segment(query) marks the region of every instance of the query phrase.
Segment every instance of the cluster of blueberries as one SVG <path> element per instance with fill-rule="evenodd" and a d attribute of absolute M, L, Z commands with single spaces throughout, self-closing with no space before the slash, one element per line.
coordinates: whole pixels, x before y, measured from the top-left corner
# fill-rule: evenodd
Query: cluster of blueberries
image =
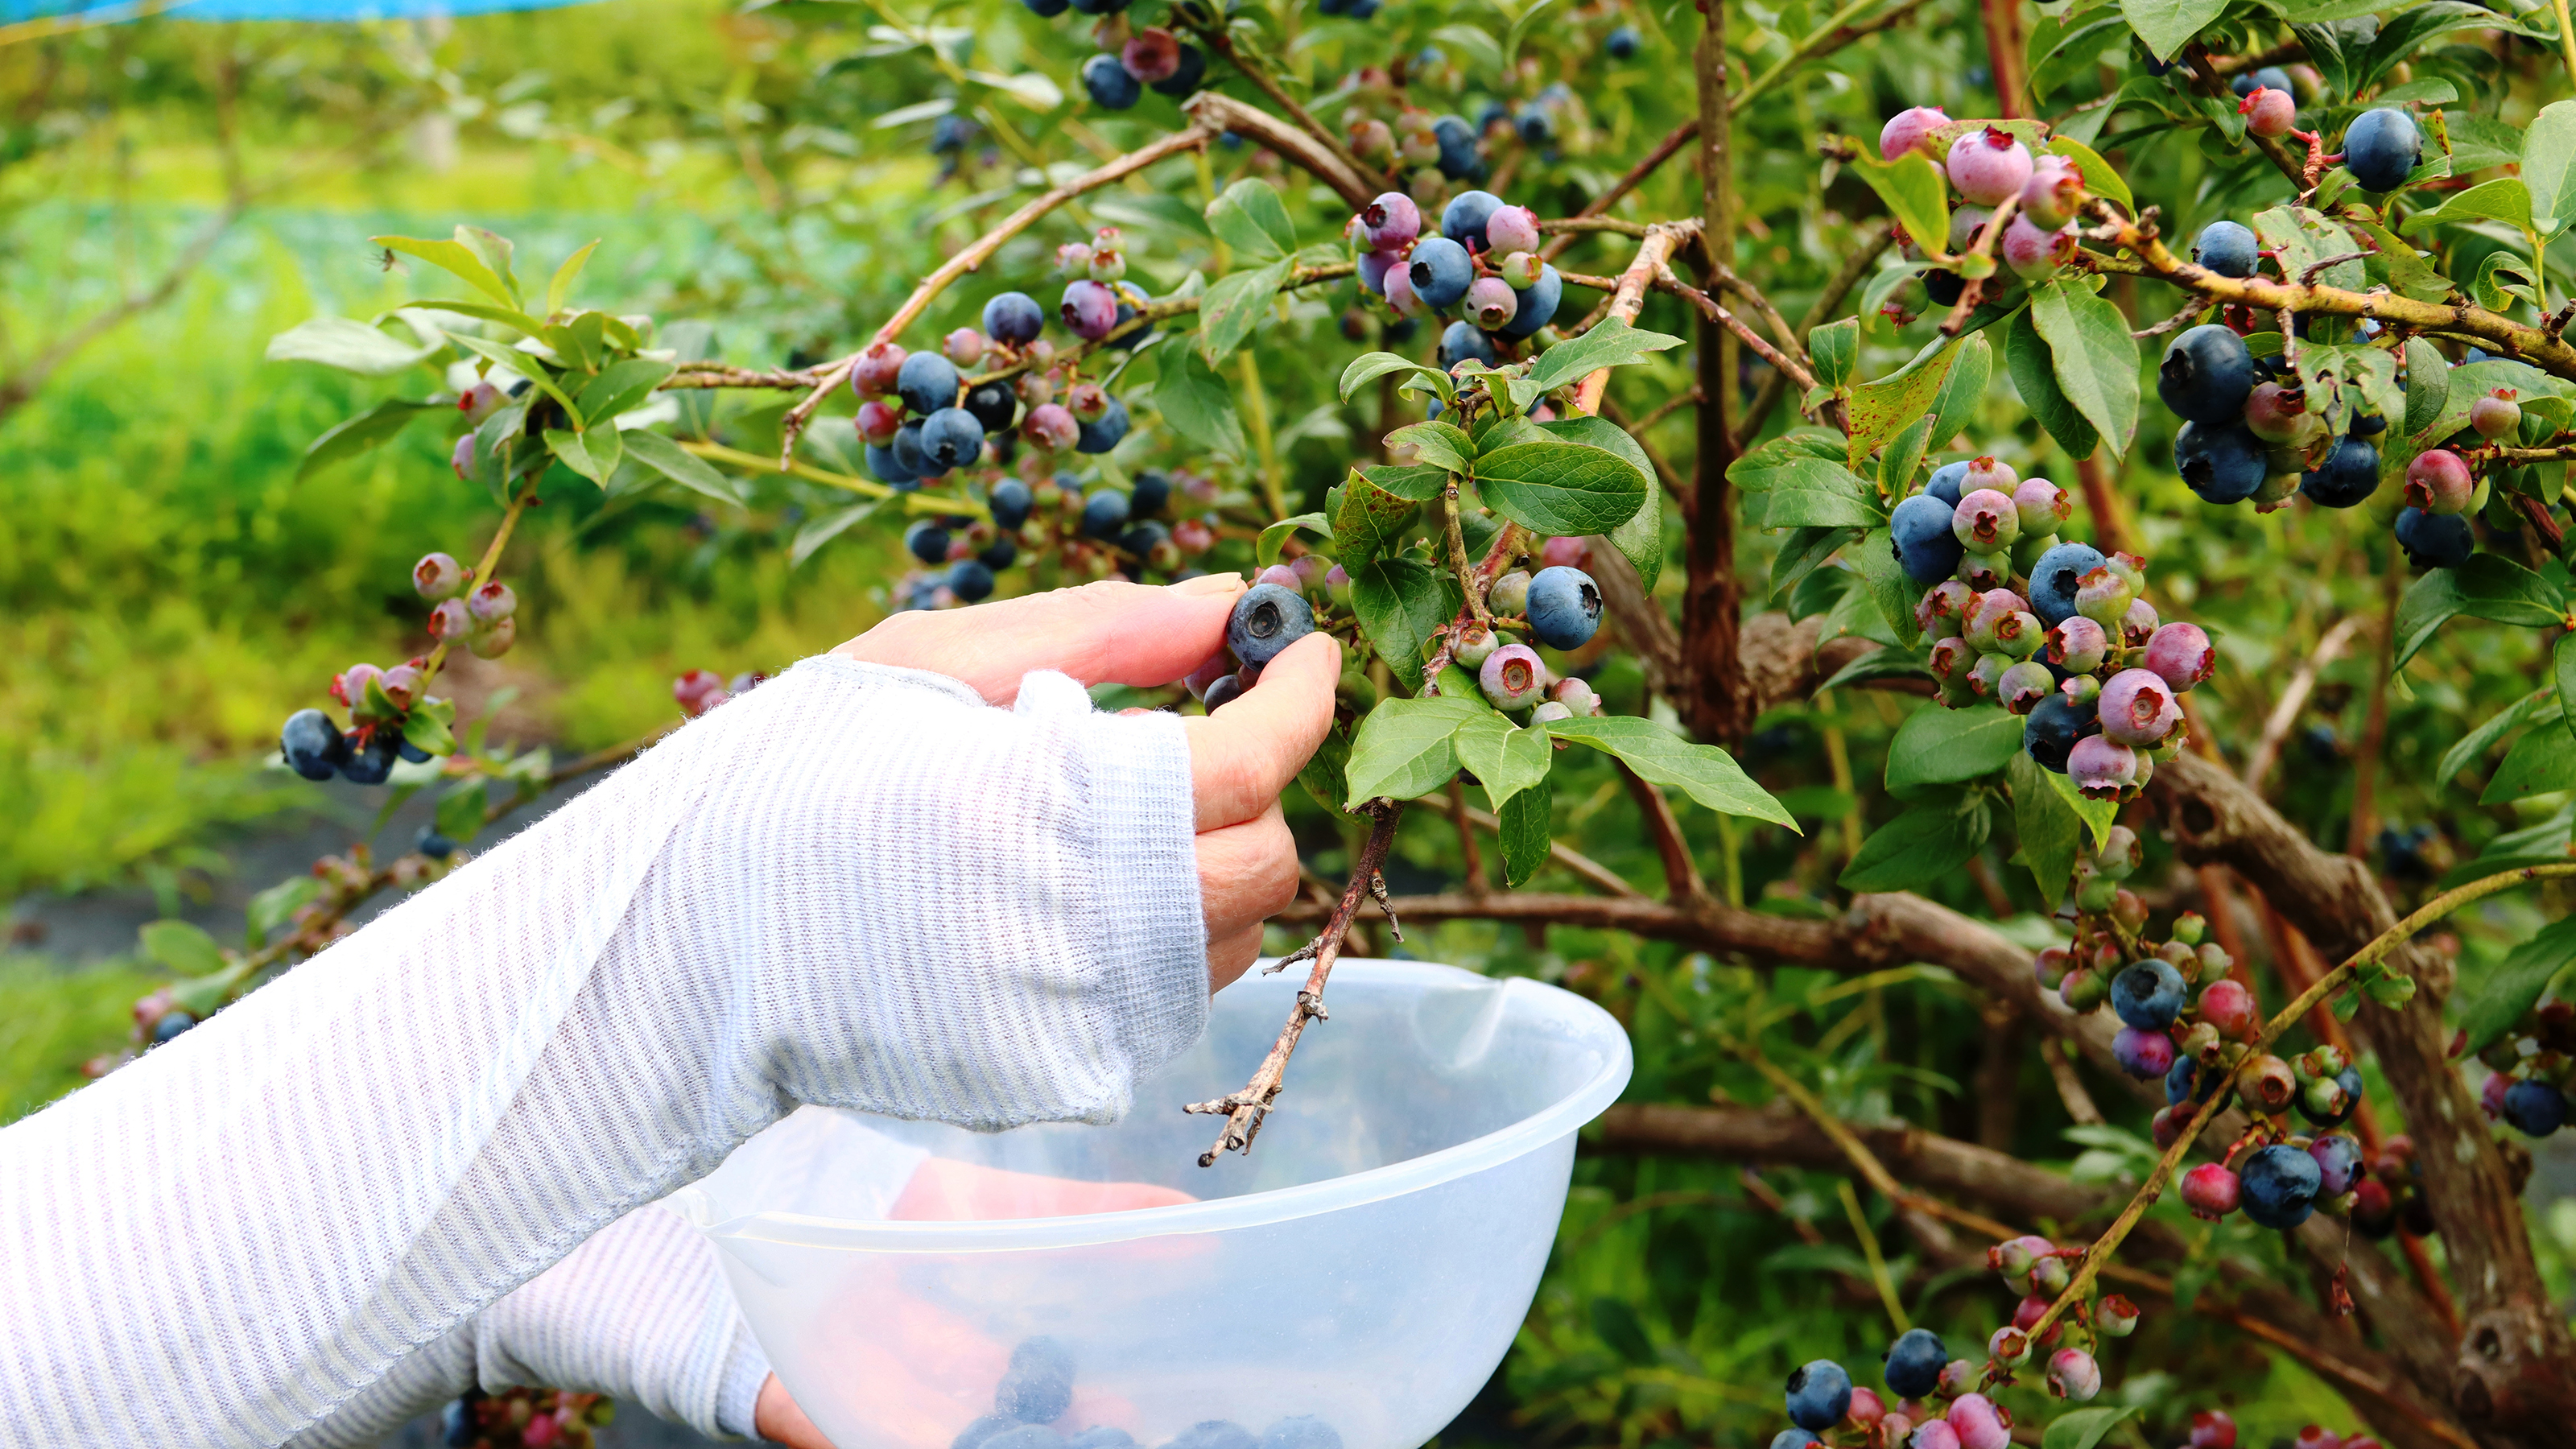
<path fill-rule="evenodd" d="M 1390 191 L 1376 197 L 1352 219 L 1346 232 L 1356 251 L 1359 284 L 1368 292 L 1384 299 L 1401 318 L 1412 319 L 1457 308 L 1464 314 L 1440 335 L 1439 365 L 1450 369 L 1471 358 L 1491 367 L 1499 363 L 1501 347 L 1531 337 L 1552 320 L 1563 296 L 1558 271 L 1537 257 L 1540 237 L 1535 213 L 1481 190 L 1467 190 L 1451 199 L 1441 213 L 1438 235 L 1423 235 L 1423 213 L 1411 195 Z"/>
<path fill-rule="evenodd" d="M 1525 633 L 1539 644 L 1565 652 L 1580 648 L 1596 634 L 1603 605 L 1597 582 L 1579 566 L 1584 556 L 1582 539 L 1558 537 L 1543 545 L 1536 574 L 1516 569 L 1497 577 L 1487 591 L 1487 608 L 1496 617 L 1493 629 L 1470 620 L 1450 637 L 1451 658 L 1475 674 L 1480 692 L 1496 709 L 1511 713 L 1528 710 L 1531 724 L 1602 713 L 1601 701 L 1584 678 L 1554 675 L 1531 645 L 1507 640 L 1504 632 Z"/>
<path fill-rule="evenodd" d="M 907 552 L 925 568 L 907 577 L 895 590 L 903 608 L 933 608 L 978 602 L 994 593 L 998 572 L 1030 559 L 1053 554 L 1097 568 L 1114 565 L 1132 578 L 1150 569 L 1171 576 L 1216 544 L 1216 533 L 1206 520 L 1190 516 L 1167 522 L 1177 492 L 1203 504 L 1216 495 L 1212 481 L 1146 469 L 1124 491 L 1103 482 L 1086 493 L 1069 470 L 1038 475 L 1035 482 L 1008 477 L 995 480 L 985 492 L 990 521 L 950 514 L 914 522 L 903 537 Z"/>
<path fill-rule="evenodd" d="M 1956 709 L 1987 698 L 2026 718 L 2024 749 L 2042 767 L 2068 776 L 2087 798 L 2132 798 L 2145 787 L 2156 761 L 2170 759 L 2183 743 L 2181 695 L 2211 675 L 2216 651 L 2204 630 L 2188 622 L 2163 623 L 2144 597 L 2144 561 L 2124 553 L 2107 557 L 2087 543 L 2059 540 L 2057 530 L 2073 512 L 2066 492 L 2044 478 L 2020 479 L 2010 465 L 1982 456 L 1936 468 L 1922 491 L 1900 502 L 1891 515 L 1891 542 L 1899 567 L 1912 582 L 1928 586 L 1915 611 L 1943 703 Z"/>
<path fill-rule="evenodd" d="M 1992 1341 L 2001 1349 L 1983 1367 L 1966 1358 L 1953 1359 L 1939 1334 L 1917 1327 L 1899 1335 L 1882 1356 L 1882 1377 L 1890 1395 L 1855 1385 L 1845 1366 L 1828 1358 L 1808 1362 L 1791 1373 L 1785 1387 L 1785 1408 L 1793 1426 L 1775 1434 L 1770 1449 L 1815 1449 L 1827 1434 L 1868 1449 L 2010 1449 L 2014 1416 L 1983 1389 L 2011 1382 L 2011 1369 L 2027 1361 L 2032 1350 L 2026 1336 L 2011 1328 L 1999 1330 Z M 2053 1394 L 2077 1403 L 2094 1397 L 2101 1388 L 2101 1372 L 2091 1353 L 2069 1346 L 2052 1355 L 2045 1371 Z M 2023 1291 L 2032 1290 L 2033 1264 L 2054 1264 L 2063 1288 L 2064 1263 L 2043 1239 L 2021 1239 L 1989 1253 L 1990 1264 L 2002 1253 L 2018 1253 Z M 2102 1333 L 2120 1337 L 2135 1328 L 2136 1312 L 2117 1296 L 2102 1299 L 2093 1320 Z M 2059 1332 L 2053 1324 L 2047 1335 L 2052 1341 Z M 2036 1298 L 2043 1311 L 2051 1299 Z"/>
<path fill-rule="evenodd" d="M 2490 1120 L 2501 1121 L 2530 1137 L 2548 1137 L 2565 1124 L 2569 1113 L 2568 1088 L 2576 1083 L 2576 1005 L 2555 999 L 2537 1006 L 2479 1056 L 2492 1072 L 2482 1088 L 2481 1104 Z"/>
<path fill-rule="evenodd" d="M 359 785 L 384 784 L 397 760 L 423 763 L 431 757 L 405 739 L 405 724 L 414 705 L 424 702 L 432 670 L 427 657 L 417 657 L 387 669 L 361 662 L 333 677 L 330 696 L 349 711 L 350 725 L 345 731 L 321 708 L 293 711 L 280 730 L 281 757 L 290 768 L 307 780 L 326 781 L 337 776 Z M 420 596 L 434 604 L 426 625 L 432 638 L 451 645 L 462 640 L 477 657 L 494 658 L 506 652 L 516 640 L 515 592 L 495 579 L 474 588 L 471 571 L 445 552 L 432 552 L 416 563 L 412 579 Z"/>
<path fill-rule="evenodd" d="M 2065 156 L 2052 153 L 2035 156 L 2014 134 L 1999 126 L 1973 126 L 1956 134 L 1944 150 L 1938 136 L 1959 126 L 1938 107 L 1912 107 L 1885 122 L 1879 141 L 1882 158 L 1889 161 L 1920 151 L 1963 201 L 1952 213 L 1947 247 L 1954 252 L 1975 247 L 1997 208 L 2009 199 L 2017 208 L 1999 238 L 1988 244 L 2015 274 L 2034 281 L 2050 276 L 2074 256 L 2078 243 L 2077 219 L 2087 199 L 2081 168 Z M 1922 278 L 1928 297 L 1940 307 L 1955 306 L 1965 291 L 1966 279 L 1959 271 L 1933 267 Z M 1920 251 L 1933 239 L 1912 238 Z"/>
<path fill-rule="evenodd" d="M 441 1443 L 451 1449 L 589 1449 L 595 1441 L 594 1429 L 614 1422 L 614 1402 L 602 1395 L 550 1389 L 513 1388 L 491 1395 L 476 1388 L 446 1405 L 441 1415 Z"/>
<path fill-rule="evenodd" d="M 994 1412 L 971 1421 L 952 1441 L 951 1449 L 1136 1449 L 1137 1441 L 1126 1431 L 1102 1424 L 1066 1434 L 1053 1427 L 1072 1409 L 1075 1364 L 1069 1351 L 1052 1338 L 1035 1337 L 1016 1346 L 995 1392 Z M 1258 1435 L 1230 1420 L 1208 1420 L 1193 1424 L 1166 1442 L 1161 1449 L 1342 1449 L 1342 1438 L 1328 1423 L 1314 1416 L 1292 1416 L 1276 1421 Z"/>

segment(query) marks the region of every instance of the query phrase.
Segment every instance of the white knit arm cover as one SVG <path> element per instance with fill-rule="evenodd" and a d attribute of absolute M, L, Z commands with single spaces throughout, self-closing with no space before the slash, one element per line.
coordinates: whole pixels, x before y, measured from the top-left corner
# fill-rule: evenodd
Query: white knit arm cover
<path fill-rule="evenodd" d="M 954 681 L 825 657 L 717 709 L 529 830 L 136 1064 L 0 1134 L 0 1445 L 279 1445 L 540 1273 L 612 1222 L 714 1168 L 731 1149 L 802 1101 L 982 1128 L 1120 1116 L 1138 1080 L 1194 1039 L 1204 1024 L 1207 990 L 1186 740 L 1172 715 L 1103 715 L 1062 675 L 1030 675 L 1014 710 L 990 709 Z"/>

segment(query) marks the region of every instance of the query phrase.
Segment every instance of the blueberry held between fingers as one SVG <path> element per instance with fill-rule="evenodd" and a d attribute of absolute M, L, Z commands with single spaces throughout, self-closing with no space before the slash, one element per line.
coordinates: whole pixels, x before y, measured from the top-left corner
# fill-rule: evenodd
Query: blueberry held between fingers
<path fill-rule="evenodd" d="M 1247 591 L 1236 603 L 1228 622 L 1227 643 L 1242 663 L 1253 668 L 1265 665 L 1297 640 L 1314 631 L 1312 610 L 1300 592 L 1277 584 L 1259 584 Z"/>

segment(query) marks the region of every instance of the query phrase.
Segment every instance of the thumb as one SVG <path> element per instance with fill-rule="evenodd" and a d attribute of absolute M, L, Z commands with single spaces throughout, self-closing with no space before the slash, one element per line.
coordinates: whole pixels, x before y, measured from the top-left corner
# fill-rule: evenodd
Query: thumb
<path fill-rule="evenodd" d="M 1087 686 L 1104 683 L 1151 687 L 1179 680 L 1221 648 L 1234 600 L 1248 587 L 1239 576 L 1218 573 L 1164 587 L 1105 581 L 959 609 L 898 613 L 834 651 L 860 662 L 921 669 L 957 678 L 994 704 L 1007 706 L 1015 700 L 1022 676 L 1036 669 L 1059 670 Z"/>
<path fill-rule="evenodd" d="M 1255 686 L 1211 715 L 1183 719 L 1191 749 L 1197 830 L 1202 832 L 1255 819 L 1272 805 L 1321 744 L 1332 723 L 1335 688 L 1340 675 L 1341 645 L 1328 634 L 1314 633 L 1300 639 L 1265 665 Z"/>

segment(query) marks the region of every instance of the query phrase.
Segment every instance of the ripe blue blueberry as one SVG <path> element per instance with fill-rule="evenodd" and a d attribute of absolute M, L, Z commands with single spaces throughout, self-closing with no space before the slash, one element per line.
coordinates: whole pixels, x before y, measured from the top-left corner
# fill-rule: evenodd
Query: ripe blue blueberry
<path fill-rule="evenodd" d="M 372 732 L 363 745 L 351 742 L 340 764 L 341 776 L 352 783 L 362 785 L 376 785 L 385 783 L 398 756 L 398 737 L 391 729 L 378 728 Z"/>
<path fill-rule="evenodd" d="M 2401 188 L 2421 160 L 2422 138 L 2413 118 L 2402 109 L 2383 107 L 2364 112 L 2347 126 L 2343 144 L 2345 163 L 2361 187 L 2372 192 L 2389 193 Z"/>
<path fill-rule="evenodd" d="M 1633 58 L 1641 49 L 1642 37 L 1634 27 L 1622 25 L 1613 29 L 1605 39 L 1604 50 L 1610 59 L 1623 62 Z"/>
<path fill-rule="evenodd" d="M 935 521 L 925 519 L 911 524 L 904 536 L 904 545 L 911 554 L 925 564 L 937 565 L 947 562 L 951 539 L 948 531 Z"/>
<path fill-rule="evenodd" d="M 2060 693 L 2040 702 L 2025 720 L 2024 749 L 2037 764 L 2055 773 L 2066 774 L 2070 754 L 2079 739 L 2099 733 L 2099 722 L 2091 701 L 2077 702 Z"/>
<path fill-rule="evenodd" d="M 1461 361 L 1472 358 L 1489 367 L 1496 365 L 1499 355 L 1491 338 L 1471 323 L 1463 320 L 1450 323 L 1442 333 L 1438 346 L 1438 362 L 1443 369 L 1453 368 Z"/>
<path fill-rule="evenodd" d="M 1081 78 L 1087 93 L 1094 103 L 1108 110 L 1123 110 L 1133 107 L 1141 97 L 1142 85 L 1124 66 L 1118 56 L 1103 53 L 1092 56 L 1081 68 Z"/>
<path fill-rule="evenodd" d="M 1140 472 L 1135 478 L 1130 496 L 1130 516 L 1139 519 L 1153 518 L 1162 513 L 1168 504 L 1171 488 L 1170 476 L 1158 470 Z"/>
<path fill-rule="evenodd" d="M 1504 204 L 1499 198 L 1484 190 L 1471 189 L 1462 192 L 1447 203 L 1441 214 L 1440 234 L 1474 251 L 1486 250 L 1486 225 L 1493 213 Z"/>
<path fill-rule="evenodd" d="M 1154 327 L 1150 321 L 1144 325 L 1128 330 L 1106 339 L 1106 345 L 1116 350 L 1131 351 L 1154 335 Z M 1122 328 L 1140 315 L 1136 306 L 1122 297 L 1116 306 L 1112 330 Z"/>
<path fill-rule="evenodd" d="M 194 1025 L 196 1020 L 189 1012 L 173 1009 L 163 1013 L 154 1024 L 151 1034 L 152 1044 L 159 1045 L 168 1042 Z"/>
<path fill-rule="evenodd" d="M 1812 1449 L 1822 1443 L 1814 1434 L 1805 1429 L 1793 1426 L 1778 1431 L 1770 1442 L 1768 1449 Z"/>
<path fill-rule="evenodd" d="M 990 596 L 996 586 L 992 568 L 979 558 L 960 559 L 951 565 L 946 580 L 948 587 L 961 601 L 972 604 Z"/>
<path fill-rule="evenodd" d="M 346 755 L 346 743 L 337 726 L 320 709 L 308 708 L 292 712 L 281 729 L 281 753 L 286 763 L 297 773 L 308 780 L 323 781 L 333 777 Z"/>
<path fill-rule="evenodd" d="M 1468 179 L 1480 174 L 1482 167 L 1477 152 L 1476 134 L 1463 118 L 1453 115 L 1442 115 L 1435 120 L 1433 129 L 1438 145 L 1437 167 L 1444 176 L 1452 180 Z"/>
<path fill-rule="evenodd" d="M 2319 1195 L 2328 1198 L 2337 1197 L 2348 1191 L 2361 1176 L 2365 1164 L 2361 1144 L 2349 1134 L 2332 1133 L 2314 1137 L 2307 1150 L 2320 1169 Z"/>
<path fill-rule="evenodd" d="M 2376 447 L 2357 438 L 2348 437 L 2338 442 L 2322 466 L 2303 475 L 2300 492 L 2322 507 L 2351 508 L 2368 499 L 2377 489 L 2380 479 L 2380 455 Z"/>
<path fill-rule="evenodd" d="M 2513 1084 L 2505 1093 L 2502 1114 L 2507 1123 L 2526 1135 L 2534 1138 L 2547 1137 L 2560 1129 L 2567 1117 L 2567 1102 L 2563 1093 L 2553 1084 L 2537 1079 L 2524 1079 Z"/>
<path fill-rule="evenodd" d="M 1884 1383 L 1900 1398 L 1924 1398 L 1933 1392 L 1949 1360 L 1946 1347 L 1938 1335 L 1927 1329 L 1915 1328 L 1900 1334 L 1883 1356 Z"/>
<path fill-rule="evenodd" d="M 1075 1365 L 1069 1351 L 1051 1337 L 1028 1338 L 1013 1349 L 1007 1370 L 996 1391 L 995 1411 L 1028 1424 L 1050 1424 L 1071 1406 Z"/>
<path fill-rule="evenodd" d="M 1195 1424 L 1172 1439 L 1165 1449 L 1259 1449 L 1259 1442 L 1249 1431 L 1230 1421 L 1211 1420 Z"/>
<path fill-rule="evenodd" d="M 2109 999 L 2115 1013 L 2125 1024 L 2143 1030 L 2162 1030 L 2171 1026 L 2188 1000 L 2188 986 L 2174 966 L 2159 958 L 2145 958 L 2131 964 L 2112 979 Z"/>
<path fill-rule="evenodd" d="M 1436 310 L 1452 306 L 1463 296 L 1473 280 L 1473 266 L 1467 248 L 1455 239 L 1444 237 L 1425 238 L 1417 243 L 1408 262 L 1408 278 L 1416 294 L 1426 306 Z"/>
<path fill-rule="evenodd" d="M 2251 496 L 2261 487 L 2269 469 L 2265 443 L 2240 423 L 2209 424 L 2191 420 L 2176 433 L 2173 454 L 2174 469 L 2198 497 L 2213 504 L 2233 504 Z"/>
<path fill-rule="evenodd" d="M 480 1435 L 474 1412 L 474 1403 L 479 1394 L 450 1401 L 443 1407 L 440 1418 L 440 1441 L 448 1449 L 470 1449 Z"/>
<path fill-rule="evenodd" d="M 960 407 L 949 407 L 934 412 L 923 420 L 921 446 L 926 459 L 936 468 L 943 471 L 972 464 L 981 456 L 984 439 L 984 427 L 972 414 Z"/>
<path fill-rule="evenodd" d="M 1335 1429 L 1318 1417 L 1309 1415 L 1284 1418 L 1270 1425 L 1261 1436 L 1259 1449 L 1343 1449 L 1343 1440 Z"/>
<path fill-rule="evenodd" d="M 2163 1080 L 2168 1105 L 2179 1105 L 2192 1099 L 2197 1086 L 2198 1063 L 2195 1057 L 2183 1056 L 2178 1058 Z"/>
<path fill-rule="evenodd" d="M 895 488 L 907 490 L 919 486 L 918 472 L 904 464 L 899 448 L 903 433 L 898 431 L 896 444 L 883 446 L 868 443 L 864 449 L 864 459 L 871 474 L 879 481 Z M 916 456 L 918 452 L 918 430 L 913 433 Z"/>
<path fill-rule="evenodd" d="M 1129 412 L 1122 399 L 1110 398 L 1106 412 L 1097 420 L 1078 423 L 1076 451 L 1088 454 L 1106 453 L 1114 449 L 1129 431 L 1131 424 Z"/>
<path fill-rule="evenodd" d="M 2125 1026 L 2115 1034 L 2111 1045 L 2114 1060 L 2129 1075 L 2143 1079 L 2161 1078 L 2169 1072 L 2178 1058 L 2175 1045 L 2170 1035 L 2164 1031 Z M 2076 769 L 2082 770 L 2082 762 L 2078 759 Z"/>
<path fill-rule="evenodd" d="M 1109 488 L 1101 488 L 1094 491 L 1084 503 L 1081 514 L 1081 532 L 1088 537 L 1104 540 L 1115 540 L 1124 532 L 1129 518 L 1130 506 L 1126 495 Z"/>
<path fill-rule="evenodd" d="M 1226 673 L 1208 683 L 1202 697 L 1205 710 L 1211 714 L 1243 693 L 1246 687 L 1238 673 Z"/>
<path fill-rule="evenodd" d="M 1514 127 L 1521 140 L 1527 145 L 1544 146 L 1552 139 L 1552 122 L 1545 109 L 1535 104 L 1522 106 L 1514 117 Z"/>
<path fill-rule="evenodd" d="M 1179 47 L 1176 67 L 1171 75 L 1151 83 L 1150 88 L 1162 95 L 1173 97 L 1185 97 L 1198 90 L 1206 72 L 1206 56 L 1197 46 L 1184 42 Z"/>
<path fill-rule="evenodd" d="M 2395 526 L 2395 537 L 2416 568 L 2458 568 L 2474 553 L 2474 536 L 2467 518 L 2461 515 L 2432 515 L 2412 506 L 2400 511 Z"/>
<path fill-rule="evenodd" d="M 1155 551 L 1170 540 L 1170 531 L 1159 522 L 1144 521 L 1132 524 L 1119 536 L 1118 545 L 1121 549 L 1142 559 L 1150 559 Z"/>
<path fill-rule="evenodd" d="M 1020 0 L 1024 7 L 1041 18 L 1052 18 L 1065 12 L 1069 5 L 1069 0 Z"/>
<path fill-rule="evenodd" d="M 1849 1409 L 1854 1391 L 1849 1375 L 1836 1361 L 1818 1358 L 1793 1371 L 1786 1383 L 1785 1399 L 1788 1415 L 1797 1426 L 1816 1433 L 1836 1427 Z"/>
<path fill-rule="evenodd" d="M 987 503 L 993 522 L 997 528 L 1007 531 L 1017 530 L 1026 522 L 1034 503 L 1028 485 L 1016 478 L 1005 478 L 988 489 Z"/>
<path fill-rule="evenodd" d="M 1227 628 L 1227 643 L 1244 666 L 1261 667 L 1314 628 L 1312 610 L 1300 592 L 1278 584 L 1258 584 L 1246 592 L 1235 604 Z"/>
<path fill-rule="evenodd" d="M 1965 478 L 1972 465 L 1972 460 L 1958 460 L 1936 469 L 1930 476 L 1923 490 L 1924 495 L 1937 498 L 1955 509 L 1963 495 Z"/>
<path fill-rule="evenodd" d="M 2272 1144 L 2248 1154 L 2240 1169 L 2240 1208 L 2250 1220 L 2265 1228 L 2292 1229 L 2311 1215 L 2322 1178 L 2318 1163 L 2305 1150 L 2286 1144 Z"/>
<path fill-rule="evenodd" d="M 1561 564 L 1541 570 L 1530 582 L 1526 611 L 1533 633 L 1541 643 L 1560 650 L 1580 648 L 1597 630 L 1603 604 L 1597 584 L 1587 572 Z"/>
<path fill-rule="evenodd" d="M 2264 67 L 2256 71 L 2241 73 L 2231 81 L 2231 93 L 2241 98 L 2259 87 L 2290 93 L 2292 89 L 2290 78 L 2284 70 L 2278 67 Z"/>
<path fill-rule="evenodd" d="M 975 556 L 980 561 L 989 569 L 996 571 L 1012 566 L 1017 560 L 1018 546 L 1012 537 L 1006 535 L 998 538 Z"/>
<path fill-rule="evenodd" d="M 1045 319 L 1044 311 L 1032 296 L 1018 291 L 1008 291 L 989 299 L 982 310 L 981 321 L 983 331 L 997 341 L 1017 346 L 1035 340 L 1042 332 Z"/>
<path fill-rule="evenodd" d="M 960 393 L 961 380 L 956 366 L 939 353 L 925 350 L 909 353 L 897 373 L 896 390 L 911 415 L 923 417 L 956 404 Z"/>
<path fill-rule="evenodd" d="M 959 406 L 974 418 L 984 432 L 990 434 L 1006 434 L 1017 417 L 1018 399 L 1009 382 L 997 379 L 978 384 L 967 389 Z"/>
<path fill-rule="evenodd" d="M 2237 422 L 2255 383 L 2253 359 L 2241 337 L 2223 325 L 2205 324 L 2186 330 L 2169 345 L 2159 366 L 2157 390 L 2166 407 L 2185 419 L 2214 426 Z"/>
<path fill-rule="evenodd" d="M 2077 596 L 2083 577 L 2108 563 L 2103 555 L 2088 544 L 2067 541 L 2047 549 L 2031 567 L 2029 599 L 2031 610 L 2045 625 L 2052 627 L 2077 614 Z"/>
<path fill-rule="evenodd" d="M 1527 338 L 1549 323 L 1559 308 L 1562 297 L 1562 279 L 1552 265 L 1542 264 L 1538 275 L 1529 287 L 1517 290 L 1518 306 L 1513 318 L 1501 330 L 1500 336 L 1512 339 Z"/>
<path fill-rule="evenodd" d="M 1892 548 L 1902 571 L 1915 583 L 1928 586 L 1951 577 L 1965 552 L 1952 527 L 1955 508 L 1926 492 L 1899 502 L 1890 519 Z"/>
<path fill-rule="evenodd" d="M 2194 242 L 2192 252 L 2193 260 L 2203 267 L 2222 276 L 2244 279 L 2253 275 L 2257 263 L 2258 243 L 2254 233 L 2242 224 L 2228 220 L 2219 220 L 2204 228 Z"/>

